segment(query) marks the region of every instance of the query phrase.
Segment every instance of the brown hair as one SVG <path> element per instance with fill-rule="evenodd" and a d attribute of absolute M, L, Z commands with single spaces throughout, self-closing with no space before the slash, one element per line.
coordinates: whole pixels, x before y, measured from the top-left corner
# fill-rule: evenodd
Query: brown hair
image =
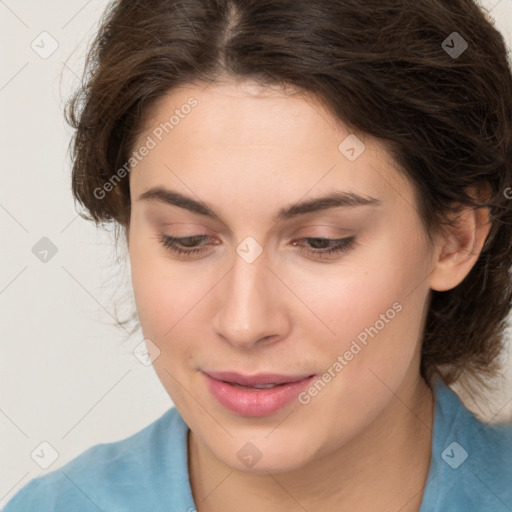
<path fill-rule="evenodd" d="M 472 0 L 262 0 L 123 0 L 110 2 L 88 54 L 83 83 L 66 105 L 66 120 L 76 130 L 72 144 L 72 189 L 74 197 L 91 215 L 83 217 L 98 224 L 113 222 L 126 232 L 131 211 L 128 175 L 102 199 L 96 193 L 128 160 L 145 115 L 166 93 L 184 83 L 213 83 L 221 77 L 254 79 L 264 85 L 291 86 L 313 95 L 354 132 L 367 133 L 382 140 L 400 169 L 414 185 L 418 210 L 428 236 L 443 229 L 461 205 L 490 208 L 492 227 L 478 261 L 460 285 L 446 292 L 432 291 L 422 347 L 421 374 L 429 384 L 435 371 L 440 371 L 449 385 L 468 373 L 483 386 L 499 372 L 498 356 L 502 351 L 506 316 L 511 309 L 512 215 L 508 191 L 512 185 L 512 82 L 505 41 L 485 11 Z M 476 202 L 467 189 L 488 182 L 492 191 L 486 203 Z"/>

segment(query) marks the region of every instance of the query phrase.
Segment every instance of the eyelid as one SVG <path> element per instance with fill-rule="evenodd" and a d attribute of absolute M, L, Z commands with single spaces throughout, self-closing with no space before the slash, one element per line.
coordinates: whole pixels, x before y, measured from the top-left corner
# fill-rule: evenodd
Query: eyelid
<path fill-rule="evenodd" d="M 298 237 L 305 238 L 320 238 L 339 239 L 345 237 L 349 237 L 355 234 L 357 232 L 353 227 L 349 229 L 348 228 L 344 228 L 330 224 L 320 224 L 319 223 L 302 226 L 292 231 L 289 236 L 292 238 Z"/>
<path fill-rule="evenodd" d="M 345 210 L 341 213 L 337 211 L 328 210 L 316 212 L 310 215 L 315 215 L 315 218 L 293 218 L 288 220 L 284 220 L 269 227 L 269 235 L 272 235 L 282 229 L 283 232 L 289 233 L 289 236 L 297 236 L 296 233 L 303 229 L 316 228 L 323 228 L 331 230 L 335 233 L 327 237 L 334 238 L 344 236 L 348 236 L 354 233 L 354 228 L 360 226 L 361 221 L 360 214 L 366 208 L 361 208 L 361 210 Z M 186 229 L 190 228 L 191 230 L 198 229 L 205 232 L 213 237 L 213 233 L 225 235 L 230 239 L 235 239 L 234 232 L 223 224 L 219 225 L 214 219 L 203 219 L 204 222 L 196 221 L 198 215 L 191 212 L 185 212 L 179 211 L 175 214 L 168 213 L 166 209 L 161 210 L 156 203 L 154 212 L 150 207 L 154 205 L 148 205 L 148 219 L 158 230 L 171 229 L 173 225 L 186 225 Z M 339 225 L 350 225 L 350 229 L 345 229 Z M 176 218 L 181 219 L 186 219 L 190 216 L 190 220 L 175 220 Z M 370 218 L 365 216 L 365 219 Z"/>
<path fill-rule="evenodd" d="M 298 248 L 298 252 L 304 253 L 318 262 L 323 261 L 333 261 L 338 259 L 353 248 L 356 242 L 356 236 L 352 236 L 339 238 L 321 237 L 301 237 L 293 240 L 291 245 Z M 211 247 L 207 244 L 201 244 L 189 247 L 183 245 L 181 241 L 185 240 L 197 238 L 201 240 L 212 238 L 207 235 L 200 234 L 181 237 L 178 237 L 165 234 L 160 234 L 160 243 L 178 259 L 192 260 L 201 258 L 202 256 L 206 257 L 210 255 L 212 251 Z M 329 247 L 318 249 L 296 241 L 303 241 L 304 240 L 322 240 L 328 242 Z M 218 245 L 217 241 L 214 245 Z"/>

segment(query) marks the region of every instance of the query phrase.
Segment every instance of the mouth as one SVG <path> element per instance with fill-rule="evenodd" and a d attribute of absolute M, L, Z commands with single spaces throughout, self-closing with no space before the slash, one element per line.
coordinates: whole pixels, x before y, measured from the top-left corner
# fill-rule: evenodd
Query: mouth
<path fill-rule="evenodd" d="M 273 386 L 297 382 L 311 376 L 313 374 L 291 375 L 287 375 L 271 373 L 263 373 L 251 376 L 229 371 L 223 372 L 209 371 L 204 373 L 217 380 L 232 384 L 237 384 L 241 386 L 250 387 Z"/>
<path fill-rule="evenodd" d="M 274 413 L 290 404 L 298 394 L 312 382 L 316 374 L 293 375 L 271 374 L 260 374 L 252 376 L 240 374 L 235 372 L 210 372 L 203 372 L 209 391 L 223 407 L 231 412 L 244 416 L 266 416 Z"/>

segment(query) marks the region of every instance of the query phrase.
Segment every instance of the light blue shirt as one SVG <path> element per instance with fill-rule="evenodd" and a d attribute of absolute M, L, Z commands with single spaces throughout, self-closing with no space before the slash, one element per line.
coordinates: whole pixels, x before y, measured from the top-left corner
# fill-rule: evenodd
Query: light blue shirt
<path fill-rule="evenodd" d="M 93 446 L 60 468 L 27 482 L 7 504 L 2 512 L 150 512 L 196 512 L 196 507 L 192 496 L 187 467 L 187 426 L 174 406 L 152 423 L 124 440 Z M 510 512 L 512 508 L 512 426 L 496 425 L 487 426 L 466 409 L 455 393 L 437 375 L 434 381 L 435 409 L 431 461 L 420 512 Z"/>

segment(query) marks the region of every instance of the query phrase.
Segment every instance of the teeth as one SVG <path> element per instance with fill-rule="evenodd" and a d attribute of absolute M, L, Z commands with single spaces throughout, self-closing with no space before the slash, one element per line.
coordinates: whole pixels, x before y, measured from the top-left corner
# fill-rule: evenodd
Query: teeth
<path fill-rule="evenodd" d="M 263 384 L 259 385 L 249 386 L 240 385 L 236 383 L 231 383 L 233 386 L 245 389 L 251 388 L 262 389 L 268 389 L 273 388 L 278 386 L 278 384 Z"/>

